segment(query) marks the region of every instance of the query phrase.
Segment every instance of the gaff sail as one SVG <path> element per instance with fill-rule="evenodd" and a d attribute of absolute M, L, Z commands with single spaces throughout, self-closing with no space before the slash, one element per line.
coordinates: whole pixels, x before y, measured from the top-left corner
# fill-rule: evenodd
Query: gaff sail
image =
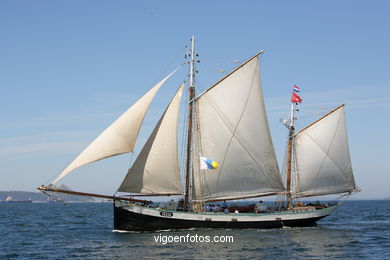
<path fill-rule="evenodd" d="M 269 129 L 264 102 L 260 77 L 258 54 L 227 77 L 203 93 L 196 101 L 196 105 L 198 113 L 200 147 L 195 156 L 199 153 L 208 158 L 212 159 L 220 165 L 215 169 L 195 171 L 194 182 L 194 199 L 199 200 L 224 199 L 248 196 L 259 196 L 279 192 L 284 190 Z"/>
<path fill-rule="evenodd" d="M 345 123 L 344 104 L 337 108 L 312 124 L 300 131 L 295 138 L 296 160 L 297 173 L 296 180 L 297 180 L 295 193 L 297 197 L 326 195 L 354 191 L 356 187 L 352 169 Z"/>

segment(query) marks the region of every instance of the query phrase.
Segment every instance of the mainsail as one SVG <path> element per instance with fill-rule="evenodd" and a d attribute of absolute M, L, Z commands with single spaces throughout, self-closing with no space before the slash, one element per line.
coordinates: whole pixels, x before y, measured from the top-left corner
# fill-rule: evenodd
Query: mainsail
<path fill-rule="evenodd" d="M 144 118 L 149 106 L 155 95 L 160 88 L 172 75 L 178 69 L 176 69 L 157 84 L 124 113 L 106 129 L 91 143 L 80 153 L 78 157 L 71 162 L 52 183 L 53 185 L 70 172 L 84 165 L 106 158 L 125 153 L 132 152 L 134 148 L 136 140 Z"/>
<path fill-rule="evenodd" d="M 201 145 L 195 153 L 194 163 L 199 160 L 198 154 L 210 158 L 220 165 L 215 169 L 195 171 L 193 192 L 194 198 L 198 200 L 226 199 L 250 196 L 260 196 L 280 192 L 284 190 L 269 129 L 265 108 L 260 77 L 258 54 L 228 76 L 202 94 L 196 101 L 196 106 L 198 113 L 198 139 L 196 143 Z"/>
<path fill-rule="evenodd" d="M 184 84 L 179 89 L 161 118 L 132 166 L 129 170 L 127 175 L 117 191 L 124 192 L 153 194 L 151 193 L 164 194 L 181 194 L 182 190 L 180 178 L 180 173 L 178 161 L 177 141 L 178 123 L 178 115 L 181 96 Z"/>
<path fill-rule="evenodd" d="M 354 191 L 356 187 L 353 175 L 348 145 L 344 112 L 344 104 L 337 108 L 309 126 L 301 130 L 295 137 L 296 161 L 297 174 L 296 178 L 297 182 L 295 192 L 298 197 L 325 195 Z"/>

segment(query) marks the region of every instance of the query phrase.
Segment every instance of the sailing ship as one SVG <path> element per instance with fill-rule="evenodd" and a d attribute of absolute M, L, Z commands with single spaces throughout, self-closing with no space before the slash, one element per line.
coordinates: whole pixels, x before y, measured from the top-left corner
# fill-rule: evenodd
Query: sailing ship
<path fill-rule="evenodd" d="M 180 86 L 135 160 L 114 196 L 71 191 L 58 189 L 55 184 L 73 170 L 87 164 L 116 155 L 133 152 L 137 137 L 147 110 L 157 92 L 175 71 L 171 73 L 151 89 L 85 148 L 50 185 L 38 187 L 43 192 L 59 192 L 113 199 L 114 213 L 114 229 L 132 231 L 149 231 L 173 229 L 204 228 L 274 228 L 286 226 L 290 227 L 315 225 L 316 221 L 329 215 L 340 206 L 340 202 L 308 204 L 302 203 L 302 198 L 342 193 L 349 194 L 357 190 L 352 170 L 345 124 L 344 105 L 338 107 L 298 132 L 295 132 L 294 124 L 297 101 L 292 102 L 290 118 L 285 123 L 289 131 L 287 150 L 286 177 L 284 182 L 280 172 L 268 124 L 261 83 L 259 57 L 264 52 L 261 51 L 240 65 L 202 93 L 195 95 L 195 80 L 197 56 L 195 49 L 195 38 L 192 36 L 189 56 L 188 107 L 186 127 L 185 171 L 181 173 L 179 165 L 178 148 L 178 126 L 180 101 L 185 84 Z M 231 212 L 232 208 L 227 208 L 226 201 L 263 197 L 265 196 L 277 196 L 273 207 L 250 207 L 246 210 Z M 179 203 L 171 203 L 166 208 L 141 198 L 146 197 L 160 198 L 177 195 L 180 199 Z M 210 203 L 224 202 L 222 206 L 211 212 L 208 208 Z"/>

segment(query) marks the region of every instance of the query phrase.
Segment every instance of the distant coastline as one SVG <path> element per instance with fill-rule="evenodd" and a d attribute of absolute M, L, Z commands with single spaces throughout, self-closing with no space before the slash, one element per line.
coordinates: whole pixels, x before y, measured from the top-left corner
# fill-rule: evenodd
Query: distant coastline
<path fill-rule="evenodd" d="M 0 202 L 4 202 L 8 197 L 12 197 L 13 200 L 20 201 L 32 200 L 33 203 L 39 203 L 48 202 L 48 196 L 40 192 L 16 191 L 0 191 Z M 68 203 L 77 202 L 104 202 L 106 201 L 101 199 L 90 197 L 86 197 L 66 194 L 56 193 L 52 193 L 50 199 L 51 201 L 56 200 Z M 348 199 L 352 201 L 379 200 L 390 200 L 390 196 L 385 197 L 376 199 L 370 198 L 364 199 L 358 198 L 356 199 L 352 198 Z M 309 198 L 308 201 L 312 201 Z"/>
<path fill-rule="evenodd" d="M 13 200 L 18 201 L 27 201 L 31 199 L 33 203 L 34 202 L 47 202 L 48 200 L 48 196 L 40 192 L 15 191 L 0 191 L 0 201 L 3 202 L 9 197 L 12 197 Z M 103 202 L 100 200 L 98 200 L 94 198 L 88 197 L 77 196 L 65 194 L 55 194 L 50 197 L 52 201 L 56 200 L 64 202 Z"/>

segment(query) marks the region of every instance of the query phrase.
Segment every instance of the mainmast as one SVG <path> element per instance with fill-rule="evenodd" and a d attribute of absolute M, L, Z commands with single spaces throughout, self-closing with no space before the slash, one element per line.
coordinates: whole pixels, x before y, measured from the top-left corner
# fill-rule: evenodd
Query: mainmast
<path fill-rule="evenodd" d="M 286 176 L 286 183 L 287 203 L 287 207 L 289 207 L 291 203 L 292 199 L 291 192 L 291 179 L 292 159 L 293 138 L 295 130 L 294 125 L 296 107 L 295 109 L 295 102 L 292 102 L 291 107 L 289 125 L 288 124 L 289 134 L 288 138 L 287 155 Z"/>
<path fill-rule="evenodd" d="M 295 93 L 299 91 L 299 87 L 295 85 L 293 89 L 291 100 L 292 103 L 291 106 L 289 123 L 290 124 L 286 125 L 289 130 L 288 144 L 287 149 L 287 153 L 286 174 L 286 185 L 287 203 L 287 207 L 289 207 L 292 201 L 291 188 L 291 174 L 293 155 L 293 149 L 295 129 L 294 125 L 295 117 L 295 111 L 297 111 L 296 106 L 297 104 L 302 102 L 302 98 Z"/>
<path fill-rule="evenodd" d="M 190 60 L 189 65 L 190 63 L 189 80 L 189 104 L 188 123 L 187 146 L 187 152 L 186 165 L 185 180 L 186 178 L 185 187 L 185 193 L 184 206 L 185 210 L 189 210 L 190 206 L 189 204 L 190 186 L 190 180 L 193 169 L 191 166 L 192 158 L 191 154 L 192 148 L 192 139 L 193 117 L 193 107 L 194 109 L 193 101 L 195 97 L 195 87 L 194 83 L 195 75 L 195 59 L 196 55 L 195 50 L 195 38 L 196 37 L 192 36 L 191 41 Z"/>

